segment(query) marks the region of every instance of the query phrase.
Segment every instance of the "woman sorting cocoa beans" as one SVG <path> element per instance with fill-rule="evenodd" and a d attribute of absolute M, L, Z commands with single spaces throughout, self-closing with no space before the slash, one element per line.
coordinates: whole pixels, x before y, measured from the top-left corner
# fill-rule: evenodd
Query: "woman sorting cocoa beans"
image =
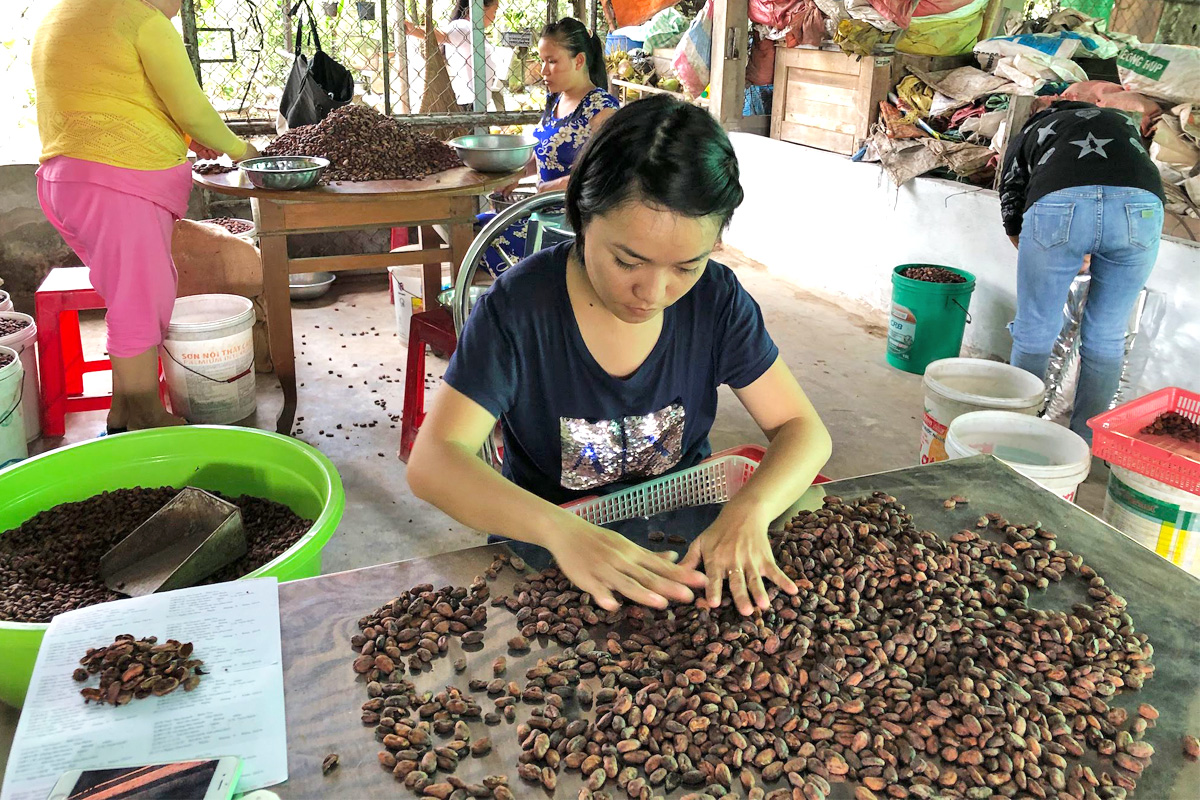
<path fill-rule="evenodd" d="M 169 20 L 179 13 L 181 0 L 60 0 L 44 19 L 36 34 L 32 59 L 42 151 L 38 176 L 38 198 L 46 216 L 89 269 L 92 283 L 106 304 L 107 348 L 112 361 L 113 395 L 108 420 L 109 433 L 183 423 L 165 410 L 158 397 L 158 349 L 170 320 L 176 295 L 176 274 L 171 255 L 173 222 L 185 215 L 191 188 L 191 170 L 187 158 L 189 136 L 196 154 L 212 158 L 224 152 L 237 161 L 257 154 L 252 144 L 238 138 L 224 123 L 200 89 L 181 37 Z"/>
<path fill-rule="evenodd" d="M 660 96 L 631 104 L 615 113 L 584 149 L 567 187 L 566 212 L 576 240 L 538 253 L 501 275 L 472 311 L 445 376 L 446 383 L 421 427 L 407 468 L 412 491 L 471 528 L 547 548 L 567 576 L 606 610 L 618 607 L 618 597 L 661 609 L 671 601 L 715 606 L 731 601 L 743 615 L 768 607 L 768 582 L 792 595 L 798 588 L 778 567 L 769 548 L 767 526 L 807 489 L 832 452 L 829 434 L 767 333 L 759 308 L 729 269 L 709 257 L 743 197 L 736 156 L 725 133 L 709 114 L 696 107 Z M 722 384 L 729 386 L 771 442 L 760 467 L 677 563 L 558 507 L 581 496 L 606 493 L 695 465 L 710 454 L 709 437 Z M 502 476 L 476 456 L 499 419 L 505 446 Z"/>

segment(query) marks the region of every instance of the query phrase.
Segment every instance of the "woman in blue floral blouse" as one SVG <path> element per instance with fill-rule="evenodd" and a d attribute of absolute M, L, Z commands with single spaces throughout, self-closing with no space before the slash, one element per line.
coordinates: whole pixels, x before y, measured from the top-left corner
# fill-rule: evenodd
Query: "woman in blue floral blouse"
<path fill-rule="evenodd" d="M 602 44 L 598 36 L 590 34 L 582 22 L 573 18 L 565 18 L 545 27 L 539 40 L 538 51 L 542 64 L 541 73 L 546 84 L 548 96 L 546 109 L 534 133 L 537 143 L 534 150 L 539 192 L 565 190 L 572 167 L 587 142 L 619 106 L 617 99 L 607 91 L 608 79 L 605 68 Z M 524 255 L 525 222 L 510 227 L 483 256 L 483 266 L 494 275 L 500 274 Z M 493 215 L 481 215 L 482 222 Z"/>

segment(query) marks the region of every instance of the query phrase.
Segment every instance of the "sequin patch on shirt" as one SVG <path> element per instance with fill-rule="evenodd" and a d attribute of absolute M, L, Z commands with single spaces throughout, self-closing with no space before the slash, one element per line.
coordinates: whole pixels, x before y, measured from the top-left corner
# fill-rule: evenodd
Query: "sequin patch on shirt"
<path fill-rule="evenodd" d="M 650 414 L 629 416 L 616 420 L 591 421 L 575 418 L 560 418 L 560 436 L 562 459 L 561 486 L 572 490 L 585 490 L 627 479 L 651 477 L 665 473 L 681 460 L 686 409 L 678 402 Z"/>

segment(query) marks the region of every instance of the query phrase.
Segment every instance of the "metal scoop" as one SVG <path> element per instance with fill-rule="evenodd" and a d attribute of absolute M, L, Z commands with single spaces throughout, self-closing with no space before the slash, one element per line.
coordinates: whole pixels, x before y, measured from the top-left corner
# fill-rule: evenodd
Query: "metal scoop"
<path fill-rule="evenodd" d="M 241 557 L 248 551 L 241 513 L 238 507 L 194 487 L 186 487 L 174 498 L 106 553 L 100 560 L 100 575 L 105 584 L 114 591 L 133 597 L 192 586 Z"/>

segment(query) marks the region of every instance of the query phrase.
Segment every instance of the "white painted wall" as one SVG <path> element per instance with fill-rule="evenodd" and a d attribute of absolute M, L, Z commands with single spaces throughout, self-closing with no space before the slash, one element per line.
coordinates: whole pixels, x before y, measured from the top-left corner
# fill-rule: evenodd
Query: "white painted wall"
<path fill-rule="evenodd" d="M 891 270 L 900 263 L 923 262 L 964 268 L 978 277 L 970 308 L 973 320 L 967 327 L 963 348 L 971 354 L 1007 360 L 1012 344 L 1005 326 L 1014 317 L 1016 302 L 1016 252 L 1002 230 L 997 193 L 939 179 L 919 178 L 897 189 L 877 165 L 850 162 L 846 157 L 746 133 L 730 135 L 738 155 L 746 197 L 723 240 L 801 288 L 849 299 L 857 308 L 875 312 L 884 326 L 891 295 Z M 1148 286 L 1166 294 L 1167 311 L 1141 387 L 1147 391 L 1173 385 L 1200 392 L 1200 245 L 1165 238 Z"/>

